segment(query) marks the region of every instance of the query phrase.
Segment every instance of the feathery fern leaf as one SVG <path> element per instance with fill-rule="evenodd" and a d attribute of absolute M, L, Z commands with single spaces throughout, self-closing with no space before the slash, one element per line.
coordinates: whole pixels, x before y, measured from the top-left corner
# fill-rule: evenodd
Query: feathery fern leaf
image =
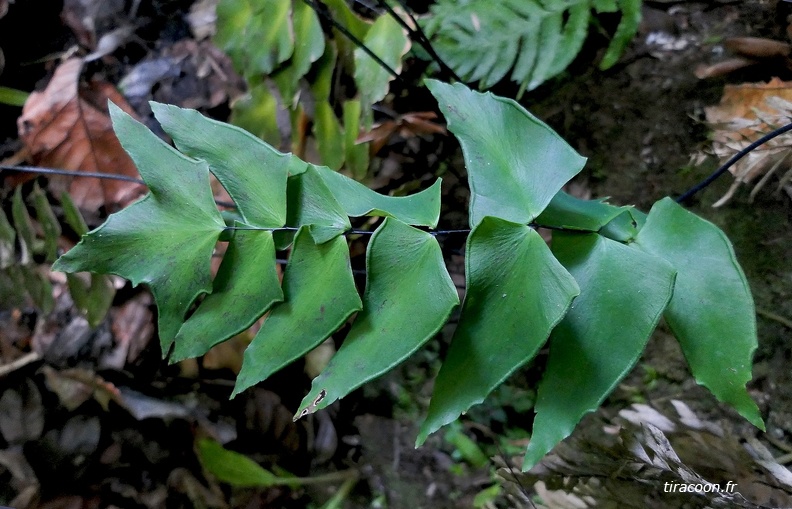
<path fill-rule="evenodd" d="M 520 85 L 521 91 L 534 89 L 548 79 L 562 72 L 578 54 L 586 38 L 593 11 L 598 13 L 622 11 L 622 19 L 600 65 L 602 69 L 612 66 L 636 32 L 640 19 L 640 0 L 506 0 L 499 2 L 484 0 L 439 0 L 432 8 L 424 27 L 438 53 L 453 70 L 468 82 L 479 81 L 481 88 L 487 88 L 503 80 L 511 69 L 511 80 Z"/>

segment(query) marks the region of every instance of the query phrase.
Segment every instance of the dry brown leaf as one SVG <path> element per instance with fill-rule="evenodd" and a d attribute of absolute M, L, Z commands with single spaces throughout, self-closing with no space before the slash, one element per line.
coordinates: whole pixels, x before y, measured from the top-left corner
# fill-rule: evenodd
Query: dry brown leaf
<path fill-rule="evenodd" d="M 412 112 L 400 115 L 394 119 L 375 124 L 370 131 L 359 136 L 355 143 L 372 142 L 372 153 L 376 154 L 389 140 L 393 135 L 398 134 L 404 138 L 433 134 L 447 134 L 446 127 L 431 121 L 437 118 L 436 112 Z"/>
<path fill-rule="evenodd" d="M 150 293 L 141 293 L 114 311 L 112 321 L 112 330 L 116 346 L 101 359 L 101 367 L 107 368 L 123 369 L 127 363 L 131 363 L 135 361 L 149 343 L 154 333 L 154 329 L 151 309 L 152 299 Z"/>
<path fill-rule="evenodd" d="M 56 394 L 61 402 L 68 410 L 73 411 L 86 401 L 92 398 L 98 402 L 107 411 L 110 400 L 123 405 L 121 394 L 116 386 L 88 369 L 75 368 L 57 371 L 49 366 L 44 366 L 43 370 L 48 388 Z"/>
<path fill-rule="evenodd" d="M 112 1 L 102 0 L 64 0 L 60 18 L 73 32 L 82 46 L 91 50 L 96 49 L 97 41 L 97 32 L 101 33 L 116 25 L 124 13 L 125 2 L 116 0 Z"/>
<path fill-rule="evenodd" d="M 768 83 L 727 85 L 719 104 L 705 109 L 707 122 L 714 128 L 712 150 L 722 163 L 763 135 L 776 128 L 787 123 L 792 115 L 792 82 L 784 82 L 776 77 Z M 727 202 L 741 184 L 750 182 L 758 176 L 768 172 L 787 171 L 790 143 L 790 135 L 784 135 L 776 138 L 748 154 L 730 169 L 736 180 L 730 190 L 712 206 L 720 206 Z"/>
<path fill-rule="evenodd" d="M 203 362 L 204 368 L 212 370 L 226 369 L 230 370 L 237 375 L 241 369 L 244 352 L 252 339 L 248 330 L 242 333 L 214 346 L 204 355 Z"/>
<path fill-rule="evenodd" d="M 0 397 L 0 435 L 8 445 L 20 445 L 28 441 L 38 440 L 42 435 L 44 428 L 44 417 L 45 411 L 41 395 L 33 381 L 28 378 L 24 384 L 16 388 L 6 388 Z"/>
<path fill-rule="evenodd" d="M 187 19 L 189 25 L 192 33 L 197 41 L 201 41 L 209 38 L 215 35 L 217 18 L 216 11 L 218 0 L 199 0 L 191 5 Z"/>
<path fill-rule="evenodd" d="M 127 387 L 118 387 L 119 397 L 117 403 L 127 410 L 136 420 L 142 420 L 152 418 L 163 419 L 186 418 L 191 415 L 190 410 L 183 404 L 176 402 L 163 400 L 148 396 Z"/>
<path fill-rule="evenodd" d="M 133 177 L 138 175 L 133 162 L 122 148 L 113 131 L 107 108 L 108 100 L 112 101 L 128 113 L 134 116 L 134 112 L 119 92 L 109 83 L 96 80 L 80 86 L 80 75 L 83 64 L 82 58 L 71 58 L 57 68 L 45 91 L 32 93 L 24 105 L 22 116 L 17 120 L 20 137 L 29 151 L 33 163 L 42 166 L 78 171 L 113 173 Z M 89 210 L 95 210 L 103 205 L 112 210 L 129 203 L 145 192 L 144 186 L 133 183 L 115 180 L 88 178 L 73 179 L 67 188 L 77 206 Z"/>
<path fill-rule="evenodd" d="M 694 72 L 695 76 L 699 79 L 704 79 L 708 78 L 725 76 L 735 71 L 758 63 L 757 60 L 741 57 L 735 57 L 710 65 L 704 64 L 697 66 Z"/>
<path fill-rule="evenodd" d="M 785 57 L 789 55 L 792 48 L 788 43 L 771 39 L 752 37 L 733 37 L 725 40 L 724 45 L 727 49 L 747 57 L 762 58 Z"/>

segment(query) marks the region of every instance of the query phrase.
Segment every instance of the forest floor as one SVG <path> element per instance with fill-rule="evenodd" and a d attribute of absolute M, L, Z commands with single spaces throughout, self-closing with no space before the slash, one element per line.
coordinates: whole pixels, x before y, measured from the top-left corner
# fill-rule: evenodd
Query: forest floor
<path fill-rule="evenodd" d="M 54 308 L 48 313 L 0 294 L 0 504 L 29 509 L 200 507 L 344 507 L 349 508 L 582 507 L 608 500 L 617 507 L 681 507 L 677 499 L 657 497 L 653 487 L 622 494 L 633 499 L 614 502 L 603 493 L 546 492 L 546 485 L 511 483 L 495 472 L 506 464 L 519 466 L 529 428 L 536 370 L 529 365 L 449 431 L 438 433 L 416 450 L 414 440 L 451 327 L 406 363 L 325 410 L 295 423 L 291 417 L 310 383 L 301 362 L 229 401 L 244 338 L 199 360 L 167 366 L 155 340 L 152 301 L 146 291 L 119 282 L 111 312 L 97 327 L 89 327 L 67 295 L 62 275 L 53 274 Z M 595 68 L 596 48 L 584 51 L 564 74 L 522 97 L 521 102 L 590 160 L 569 190 L 583 197 L 611 197 L 615 204 L 634 204 L 646 211 L 661 197 L 679 195 L 718 166 L 712 156 L 696 167 L 690 160 L 709 147 L 705 108 L 718 104 L 727 85 L 792 79 L 790 59 L 775 57 L 736 71 L 700 80 L 693 71 L 729 58 L 722 41 L 730 37 L 760 37 L 787 42 L 792 3 L 765 1 L 732 2 L 646 1 L 641 31 L 617 65 L 605 72 Z M 728 174 L 698 195 L 688 207 L 725 230 L 747 275 L 758 311 L 759 342 L 749 389 L 765 418 L 768 433 L 761 433 L 695 383 L 677 344 L 664 324 L 655 333 L 643 358 L 597 414 L 585 419 L 573 436 L 580 451 L 603 446 L 588 436 L 612 425 L 624 409 L 643 412 L 657 423 L 662 416 L 700 431 L 671 441 L 682 462 L 713 482 L 737 482 L 748 502 L 730 502 L 737 507 L 792 507 L 792 487 L 776 469 L 777 484 L 767 482 L 754 463 L 740 464 L 746 442 L 785 464 L 792 449 L 792 200 L 774 178 L 750 201 L 750 185 L 743 186 L 726 205 L 711 207 L 734 181 Z M 5 56 L 0 85 L 28 91 L 44 89 L 62 53 L 98 35 L 131 25 L 135 37 L 90 64 L 90 74 L 116 86 L 143 58 L 177 57 L 180 70 L 129 102 L 143 119 L 150 119 L 146 98 L 196 108 L 221 120 L 228 120 L 228 98 L 242 86 L 217 51 L 191 38 L 186 19 L 192 0 L 135 2 L 136 14 L 123 20 L 124 2 L 106 2 L 104 8 L 118 10 L 89 30 L 73 3 L 33 7 L 31 2 L 0 2 L 10 8 L 0 20 L 0 44 Z M 196 455 L 196 439 L 209 436 L 286 478 L 291 474 L 317 482 L 282 484 L 266 488 L 233 488 L 208 474 Z M 386 190 L 393 188 L 392 175 L 425 177 L 424 160 L 464 169 L 457 145 L 435 134 L 419 140 L 402 140 L 387 148 L 374 182 Z M 16 125 L 22 108 L 0 105 L 0 164 L 27 163 Z M 450 171 L 444 178 L 444 195 L 457 201 L 443 212 L 442 225 L 453 228 L 466 226 L 466 191 Z M 16 186 L 30 194 L 33 184 L 13 172 L 1 171 L 0 205 L 9 213 Z M 618 477 L 573 455 L 565 458 L 576 470 L 566 478 Z M 450 240 L 444 245 L 455 277 L 461 278 L 461 241 Z M 424 95 L 412 105 L 409 96 L 391 105 L 400 113 L 431 109 Z M 199 65 L 205 53 L 222 70 L 223 80 Z M 41 177 L 39 183 L 52 200 L 63 186 Z M 96 227 L 103 212 L 85 211 L 89 224 Z M 698 508 L 708 500 L 691 498 L 686 505 Z M 507 95 L 511 90 L 505 85 L 493 91 Z"/>

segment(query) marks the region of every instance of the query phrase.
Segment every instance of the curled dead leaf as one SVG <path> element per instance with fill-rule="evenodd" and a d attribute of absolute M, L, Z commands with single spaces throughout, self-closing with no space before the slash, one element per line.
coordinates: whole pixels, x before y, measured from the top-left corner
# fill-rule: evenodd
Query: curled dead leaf
<path fill-rule="evenodd" d="M 398 134 L 404 138 L 434 134 L 448 134 L 445 127 L 432 121 L 438 117 L 435 112 L 426 111 L 424 112 L 412 112 L 397 116 L 395 119 L 383 121 L 374 125 L 370 131 L 361 135 L 357 138 L 356 143 L 361 143 L 372 142 L 372 153 L 376 154 L 390 139 L 394 135 Z"/>
<path fill-rule="evenodd" d="M 770 131 L 787 123 L 792 115 L 792 82 L 785 82 L 775 78 L 767 83 L 749 83 L 738 85 L 726 85 L 719 105 L 705 108 L 706 120 L 714 130 L 712 138 L 712 151 L 723 163 L 754 141 Z M 718 207 L 728 202 L 741 184 L 749 183 L 761 175 L 771 175 L 779 170 L 786 171 L 789 166 L 790 147 L 792 142 L 789 135 L 782 135 L 751 152 L 729 169 L 735 178 L 735 182 L 727 193 L 712 206 Z M 763 178 L 757 186 L 763 186 L 768 179 Z"/>
<path fill-rule="evenodd" d="M 113 173 L 137 178 L 137 170 L 115 136 L 107 110 L 108 100 L 113 102 L 130 114 L 134 113 L 121 94 L 109 83 L 96 80 L 80 85 L 80 77 L 83 59 L 73 58 L 61 63 L 44 91 L 32 93 L 24 105 L 22 114 L 18 120 L 18 128 L 20 137 L 31 155 L 32 162 L 37 165 L 77 171 Z M 104 206 L 112 210 L 129 203 L 141 195 L 146 189 L 141 185 L 124 181 L 90 178 L 73 179 L 68 189 L 75 203 L 82 208 L 92 210 Z"/>
<path fill-rule="evenodd" d="M 101 363 L 102 367 L 119 369 L 123 369 L 127 363 L 134 363 L 154 336 L 154 329 L 151 309 L 152 299 L 150 293 L 142 293 L 127 302 L 114 311 L 112 321 L 112 330 L 116 346 L 102 358 Z"/>
<path fill-rule="evenodd" d="M 792 50 L 792 46 L 788 43 L 771 39 L 752 37 L 735 37 L 724 40 L 724 46 L 735 53 L 749 57 L 760 58 L 787 57 Z"/>
<path fill-rule="evenodd" d="M 714 64 L 708 65 L 704 64 L 697 66 L 694 72 L 695 76 L 699 79 L 703 79 L 715 77 L 725 76 L 737 70 L 756 64 L 756 60 L 743 57 L 735 57 Z"/>
<path fill-rule="evenodd" d="M 100 404 L 104 410 L 108 410 L 110 400 L 122 405 L 121 396 L 118 388 L 89 369 L 74 368 L 58 371 L 48 366 L 44 366 L 43 370 L 48 388 L 57 395 L 60 401 L 68 410 L 73 411 L 85 402 L 92 398 Z"/>

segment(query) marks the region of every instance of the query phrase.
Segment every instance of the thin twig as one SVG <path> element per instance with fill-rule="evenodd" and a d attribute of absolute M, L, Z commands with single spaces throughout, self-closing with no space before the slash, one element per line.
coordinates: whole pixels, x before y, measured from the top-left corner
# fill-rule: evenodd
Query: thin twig
<path fill-rule="evenodd" d="M 0 165 L 0 170 L 16 171 L 43 174 L 50 174 L 66 176 L 79 177 L 94 178 L 125 181 L 145 185 L 143 180 L 133 177 L 122 175 L 97 172 L 75 171 L 40 167 L 24 166 L 16 166 Z"/>
<path fill-rule="evenodd" d="M 45 174 L 51 174 L 74 177 L 84 177 L 104 179 L 114 179 L 146 185 L 143 180 L 128 176 L 97 172 L 88 172 L 28 166 L 16 166 L 0 165 L 0 170 L 5 170 Z M 531 222 L 527 225 L 532 228 L 542 228 L 550 230 L 563 231 L 574 233 L 597 233 L 596 231 L 573 229 Z M 297 227 L 286 227 L 270 228 L 250 226 L 239 227 L 227 226 L 226 229 L 233 230 L 284 231 L 298 231 Z M 427 230 L 430 235 L 436 236 L 460 234 L 470 234 L 470 229 Z M 352 229 L 346 231 L 345 234 L 371 235 L 375 232 L 368 230 Z M 216 204 L 222 207 L 237 208 L 235 203 L 215 199 Z"/>
<path fill-rule="evenodd" d="M 133 177 L 122 175 L 98 172 L 74 171 L 41 167 L 0 165 L 0 170 L 15 171 L 42 174 L 48 174 L 73 177 L 90 178 L 117 180 L 134 183 L 146 186 L 146 183 L 141 179 Z M 214 200 L 218 206 L 229 208 L 237 208 L 234 203 L 221 200 Z"/>
<path fill-rule="evenodd" d="M 792 329 L 792 320 L 767 310 L 757 307 L 755 312 L 759 315 L 777 322 L 787 327 L 788 328 Z"/>
<path fill-rule="evenodd" d="M 40 360 L 42 358 L 40 354 L 34 351 L 26 354 L 19 358 L 7 364 L 0 365 L 0 377 L 3 377 L 27 365 Z"/>
<path fill-rule="evenodd" d="M 788 453 L 783 455 L 776 458 L 775 457 L 775 461 L 779 464 L 783 465 L 787 463 L 792 462 L 792 453 Z"/>

